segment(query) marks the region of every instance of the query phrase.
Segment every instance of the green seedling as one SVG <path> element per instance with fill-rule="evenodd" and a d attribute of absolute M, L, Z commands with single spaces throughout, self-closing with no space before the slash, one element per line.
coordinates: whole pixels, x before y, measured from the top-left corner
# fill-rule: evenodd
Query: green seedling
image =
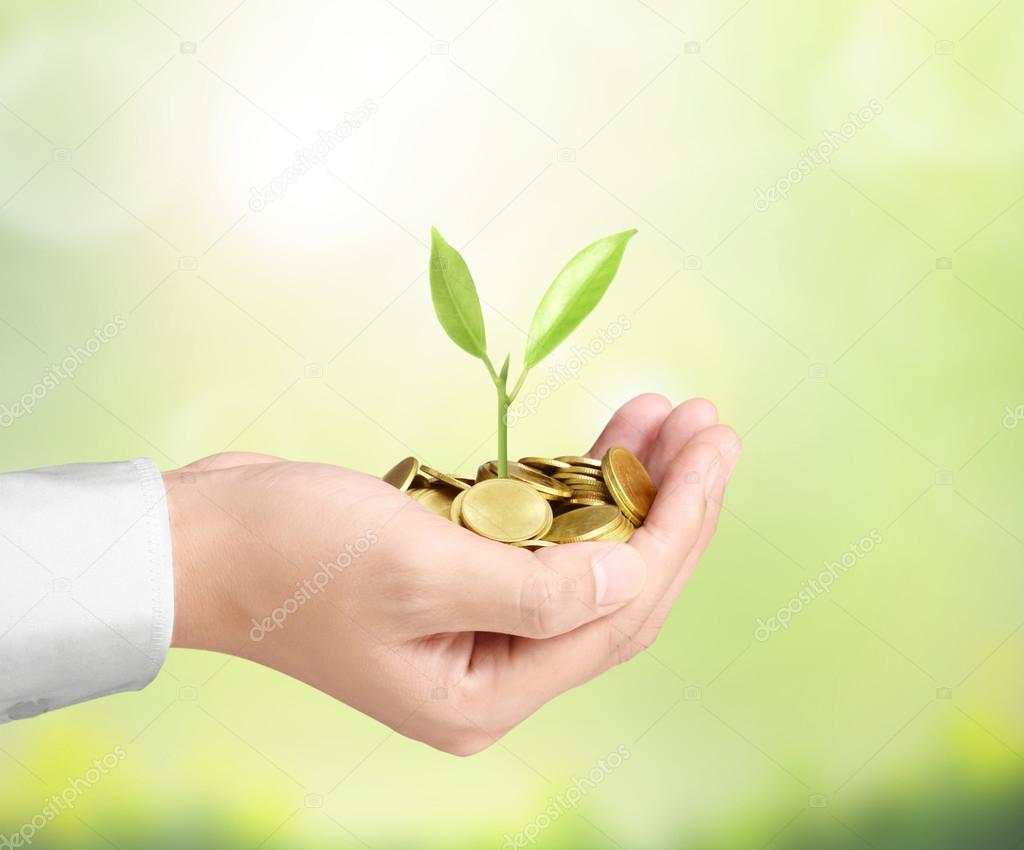
<path fill-rule="evenodd" d="M 510 355 L 506 356 L 500 370 L 496 370 L 488 354 L 484 321 L 476 286 L 464 258 L 433 227 L 429 272 L 433 305 L 440 324 L 454 343 L 484 364 L 497 392 L 498 426 L 498 457 L 499 477 L 508 476 L 507 415 L 509 407 L 521 390 L 529 371 L 555 350 L 596 306 L 616 275 L 628 242 L 637 231 L 630 230 L 603 238 L 586 247 L 570 260 L 558 274 L 544 295 L 532 319 L 521 371 L 511 390 L 508 383 Z"/>

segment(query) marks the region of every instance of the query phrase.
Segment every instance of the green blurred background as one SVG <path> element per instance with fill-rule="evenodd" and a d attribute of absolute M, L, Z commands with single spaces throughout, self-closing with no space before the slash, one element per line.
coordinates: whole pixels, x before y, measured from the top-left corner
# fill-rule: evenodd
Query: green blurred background
<path fill-rule="evenodd" d="M 0 434 L 0 469 L 151 455 L 167 469 L 229 446 L 382 471 L 408 452 L 465 471 L 493 454 L 492 393 L 478 366 L 444 338 L 431 313 L 424 271 L 431 223 L 466 253 L 481 290 L 493 350 L 521 351 L 531 311 L 556 270 L 576 249 L 602 233 L 640 228 L 610 294 L 579 332 L 526 387 L 556 386 L 510 433 L 513 454 L 584 450 L 616 405 L 640 391 L 712 398 L 746 442 L 717 538 L 652 650 L 554 702 L 483 754 L 464 761 L 429 750 L 281 675 L 217 655 L 175 650 L 151 687 L 0 728 L 0 833 L 14 832 L 102 755 L 122 746 L 125 760 L 36 836 L 33 847 L 500 848 L 521 834 L 546 848 L 1007 848 L 1024 838 L 1024 502 L 1020 480 L 1024 450 L 1024 67 L 1022 3 L 957 0 L 702 0 L 472 0 L 34 2 L 7 0 L 0 9 L 0 404 L 11 406 L 67 353 L 119 316 L 125 328 Z M 367 103 L 373 113 L 262 210 L 251 192 L 282 176 L 298 152 Z M 543 820 L 547 806 L 620 746 L 629 756 L 560 816 Z M 578 354 L 615 322 L 629 329 L 580 366 Z M 828 593 L 809 594 L 807 582 L 848 555 Z M 788 628 L 757 630 L 788 605 Z M 829 163 L 804 154 L 829 138 Z M 786 193 L 756 207 L 771 186 Z"/>

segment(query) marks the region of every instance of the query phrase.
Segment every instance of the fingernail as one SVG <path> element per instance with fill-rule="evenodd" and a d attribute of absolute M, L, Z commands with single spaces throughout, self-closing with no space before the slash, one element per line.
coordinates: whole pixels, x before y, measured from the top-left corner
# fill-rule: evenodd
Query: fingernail
<path fill-rule="evenodd" d="M 617 544 L 592 557 L 592 567 L 596 588 L 596 603 L 599 607 L 617 605 L 637 597 L 644 586 L 646 574 L 645 564 L 641 556 L 632 548 L 625 544 Z"/>

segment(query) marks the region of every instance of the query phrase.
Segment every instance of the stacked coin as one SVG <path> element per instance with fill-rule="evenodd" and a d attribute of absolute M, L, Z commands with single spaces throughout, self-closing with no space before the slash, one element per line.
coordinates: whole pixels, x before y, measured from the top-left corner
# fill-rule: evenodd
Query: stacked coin
<path fill-rule="evenodd" d="M 475 478 L 450 475 L 420 463 L 416 458 L 408 457 L 391 469 L 382 479 L 401 490 L 428 509 L 473 532 L 493 540 L 534 549 L 555 544 L 602 540 L 627 541 L 646 517 L 656 494 L 656 487 L 640 461 L 627 448 L 613 447 L 600 459 L 579 456 L 527 457 L 508 464 L 508 478 L 499 478 L 497 461 L 488 461 L 479 467 Z"/>

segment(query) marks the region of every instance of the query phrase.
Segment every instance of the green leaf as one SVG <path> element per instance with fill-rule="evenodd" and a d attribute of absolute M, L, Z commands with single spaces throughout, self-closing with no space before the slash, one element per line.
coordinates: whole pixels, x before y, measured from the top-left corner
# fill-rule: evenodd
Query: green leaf
<path fill-rule="evenodd" d="M 532 368 L 552 352 L 580 323 L 597 305 L 612 281 L 620 265 L 627 243 L 637 231 L 629 230 L 597 241 L 586 247 L 568 262 L 545 293 L 531 323 L 525 359 L 526 368 Z"/>
<path fill-rule="evenodd" d="M 486 341 L 483 316 L 474 281 L 463 257 L 441 235 L 435 228 L 431 229 L 432 240 L 429 271 L 432 300 L 438 320 L 450 338 L 461 348 L 477 358 L 486 357 Z"/>
<path fill-rule="evenodd" d="M 506 386 L 508 375 L 511 355 L 508 353 L 499 373 L 499 379 L 502 386 Z"/>

